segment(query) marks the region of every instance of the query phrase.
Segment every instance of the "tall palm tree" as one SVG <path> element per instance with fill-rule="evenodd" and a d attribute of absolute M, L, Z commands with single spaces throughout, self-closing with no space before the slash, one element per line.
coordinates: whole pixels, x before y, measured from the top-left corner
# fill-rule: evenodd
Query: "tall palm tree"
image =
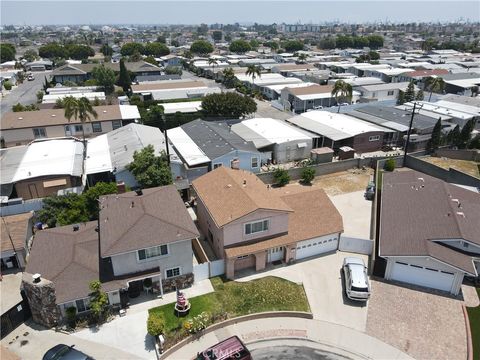
<path fill-rule="evenodd" d="M 230 67 L 223 69 L 223 81 L 224 85 L 228 88 L 230 88 L 234 87 L 235 83 L 235 74 L 232 68 Z"/>
<path fill-rule="evenodd" d="M 298 54 L 297 62 L 301 64 L 305 63 L 308 57 L 309 56 L 305 53 L 302 53 Z"/>
<path fill-rule="evenodd" d="M 218 65 L 218 61 L 214 58 L 209 58 L 208 63 L 210 65 L 212 65 L 212 71 L 214 80 L 215 78 L 215 74 L 214 69 L 215 65 Z"/>
<path fill-rule="evenodd" d="M 98 115 L 90 102 L 86 97 L 82 97 L 77 99 L 72 96 L 64 97 L 63 103 L 65 112 L 65 117 L 70 121 L 73 119 L 77 121 L 79 119 L 82 125 L 82 130 L 84 149 L 84 155 L 86 150 L 85 131 L 85 123 L 92 120 L 92 117 L 97 120 Z"/>
<path fill-rule="evenodd" d="M 340 100 L 342 99 L 346 99 L 350 102 L 352 98 L 353 94 L 353 90 L 351 85 L 342 80 L 337 80 L 335 83 L 334 87 L 332 90 L 331 94 L 336 100 L 338 105 L 338 109 L 337 113 L 341 112 L 340 111 Z"/>
<path fill-rule="evenodd" d="M 428 77 L 425 82 L 425 86 L 430 92 L 428 101 L 430 102 L 432 95 L 433 92 L 443 92 L 445 85 L 443 78 L 436 76 L 438 77 Z"/>
<path fill-rule="evenodd" d="M 257 76 L 260 78 L 261 76 L 261 72 L 259 67 L 255 65 L 249 65 L 247 68 L 246 73 L 244 73 L 248 76 L 251 75 L 252 77 L 252 85 L 254 85 L 254 82 Z"/>

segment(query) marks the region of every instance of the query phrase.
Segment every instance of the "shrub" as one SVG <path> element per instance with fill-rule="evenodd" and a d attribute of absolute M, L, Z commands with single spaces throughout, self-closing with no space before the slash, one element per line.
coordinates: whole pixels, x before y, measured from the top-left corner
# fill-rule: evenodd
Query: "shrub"
<path fill-rule="evenodd" d="M 154 312 L 150 312 L 147 321 L 147 331 L 150 335 L 155 337 L 163 333 L 165 328 L 165 321 L 163 315 L 160 313 Z"/>
<path fill-rule="evenodd" d="M 7 91 L 11 90 L 13 85 L 8 81 L 5 81 L 3 85 L 6 91 L 7 89 Z"/>
<path fill-rule="evenodd" d="M 72 306 L 66 309 L 66 314 L 68 326 L 72 328 L 75 328 L 76 324 L 76 317 L 77 311 L 76 307 Z"/>
<path fill-rule="evenodd" d="M 302 182 L 306 184 L 311 184 L 311 183 L 315 177 L 315 169 L 311 167 L 307 167 L 303 169 L 301 175 Z"/>
<path fill-rule="evenodd" d="M 273 175 L 276 185 L 281 186 L 281 187 L 284 186 L 289 183 L 290 179 L 290 177 L 286 169 L 278 168 L 274 171 Z"/>
<path fill-rule="evenodd" d="M 204 329 L 209 325 L 210 319 L 210 315 L 206 312 L 202 312 L 202 313 L 196 316 L 191 319 L 185 321 L 183 325 L 184 329 L 189 333 L 193 334 L 198 332 Z"/>
<path fill-rule="evenodd" d="M 37 102 L 40 103 L 42 102 L 44 96 L 44 92 L 42 90 L 38 90 L 40 91 L 37 91 L 36 95 L 37 99 Z"/>
<path fill-rule="evenodd" d="M 389 171 L 394 171 L 396 164 L 394 159 L 389 159 L 385 162 L 384 169 L 384 170 Z"/>

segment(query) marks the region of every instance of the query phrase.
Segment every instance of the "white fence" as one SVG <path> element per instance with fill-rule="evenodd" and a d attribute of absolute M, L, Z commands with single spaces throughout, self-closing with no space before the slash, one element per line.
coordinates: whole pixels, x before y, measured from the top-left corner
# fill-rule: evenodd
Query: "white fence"
<path fill-rule="evenodd" d="M 209 262 L 201 264 L 197 264 L 193 266 L 194 280 L 196 282 L 208 279 L 209 277 Z"/>
<path fill-rule="evenodd" d="M 225 272 L 225 261 L 222 259 L 214 261 L 213 261 L 209 263 L 210 265 L 210 277 L 214 277 L 216 276 L 223 275 Z"/>
<path fill-rule="evenodd" d="M 373 240 L 368 239 L 356 238 L 341 236 L 339 243 L 339 250 L 349 252 L 363 254 L 367 255 L 371 255 L 373 250 Z"/>

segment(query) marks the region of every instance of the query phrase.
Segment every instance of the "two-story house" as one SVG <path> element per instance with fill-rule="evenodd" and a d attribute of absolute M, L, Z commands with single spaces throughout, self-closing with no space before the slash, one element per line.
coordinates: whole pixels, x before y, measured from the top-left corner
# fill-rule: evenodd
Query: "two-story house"
<path fill-rule="evenodd" d="M 175 187 L 172 185 L 101 197 L 99 220 L 85 223 L 54 228 L 40 231 L 36 234 L 24 277 L 24 286 L 29 302 L 40 302 L 44 308 L 51 308 L 56 320 L 33 306 L 32 311 L 34 320 L 49 326 L 63 317 L 67 308 L 74 306 L 79 314 L 89 311 L 89 283 L 94 280 L 100 280 L 103 291 L 107 292 L 110 305 L 120 304 L 124 306 L 130 297 L 135 297 L 145 290 L 145 279 L 150 279 L 152 284 L 146 288 L 160 294 L 191 285 L 193 281 L 193 253 L 191 241 L 199 235 Z M 39 296 L 34 286 L 42 286 L 50 284 L 51 296 Z M 33 280 L 32 274 L 40 273 L 41 279 L 38 284 Z"/>
<path fill-rule="evenodd" d="M 196 195 L 198 224 L 202 233 L 210 244 L 215 254 L 226 261 L 226 276 L 232 280 L 238 271 L 252 268 L 258 271 L 264 269 L 269 263 L 288 262 L 305 258 L 327 252 L 336 251 L 343 226 L 341 215 L 322 189 L 313 190 L 302 187 L 286 189 L 282 188 L 274 189 L 264 183 L 251 172 L 220 167 L 193 181 L 192 185 Z"/>

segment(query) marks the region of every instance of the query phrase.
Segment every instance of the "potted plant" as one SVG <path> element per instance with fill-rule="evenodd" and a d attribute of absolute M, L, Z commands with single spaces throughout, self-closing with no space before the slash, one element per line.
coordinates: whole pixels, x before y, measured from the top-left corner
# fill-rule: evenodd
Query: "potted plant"
<path fill-rule="evenodd" d="M 151 278 L 147 278 L 143 280 L 143 283 L 144 289 L 148 289 L 148 290 L 152 288 L 152 280 Z"/>

